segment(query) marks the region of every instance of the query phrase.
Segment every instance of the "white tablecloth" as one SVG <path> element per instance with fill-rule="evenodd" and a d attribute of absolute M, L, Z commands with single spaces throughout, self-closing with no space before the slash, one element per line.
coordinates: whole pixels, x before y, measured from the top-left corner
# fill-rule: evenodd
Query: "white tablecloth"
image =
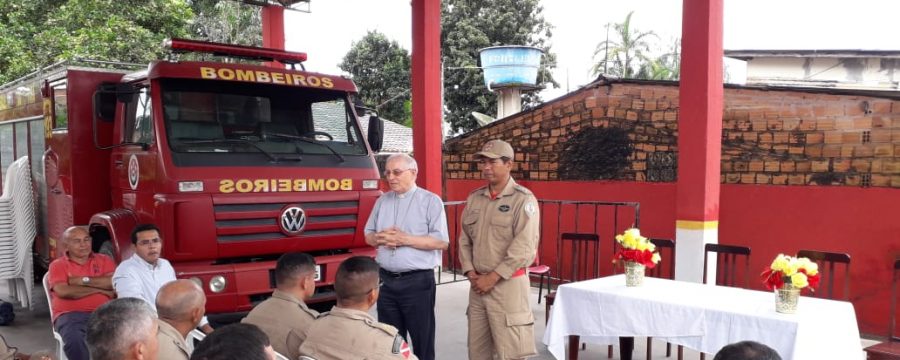
<path fill-rule="evenodd" d="M 713 355 L 724 345 L 744 340 L 752 340 L 771 346 L 786 360 L 841 359 L 861 359 L 862 351 L 854 309 L 852 303 L 801 296 L 797 314 L 782 314 L 775 312 L 775 297 L 774 293 L 653 278 L 647 277 L 641 287 L 626 288 L 624 274 L 563 285 L 558 290 L 543 340 L 557 360 L 565 358 L 566 340 L 569 335 L 580 335 L 582 341 L 603 344 L 617 344 L 619 336 L 651 336 Z"/>

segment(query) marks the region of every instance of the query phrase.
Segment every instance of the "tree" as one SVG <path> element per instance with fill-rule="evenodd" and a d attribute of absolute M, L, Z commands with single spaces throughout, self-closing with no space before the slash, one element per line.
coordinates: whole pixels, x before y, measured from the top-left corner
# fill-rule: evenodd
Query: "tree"
<path fill-rule="evenodd" d="M 32 1 L 0 0 L 0 68 L 5 69 L 0 76 L 0 83 L 13 79 L 26 73 L 59 61 L 79 58 L 140 63 L 163 57 L 165 51 L 161 46 L 162 40 L 167 37 L 186 36 L 186 26 L 193 15 L 190 8 L 181 0 L 121 0 L 117 1 L 77 0 L 36 0 Z"/>
<path fill-rule="evenodd" d="M 489 46 L 508 45 L 525 45 L 541 48 L 544 52 L 538 76 L 538 85 L 545 86 L 550 85 L 558 87 L 550 72 L 556 65 L 556 57 L 550 50 L 551 25 L 544 19 L 539 0 L 495 0 L 491 1 L 447 0 L 442 2 L 442 61 L 444 68 L 444 91 L 445 117 L 450 124 L 454 132 L 461 130 L 471 130 L 479 126 L 470 114 L 474 111 L 491 114 L 496 112 L 496 95 L 489 92 L 484 83 L 482 72 L 470 68 L 479 66 L 478 50 Z M 539 93 L 533 92 L 523 95 L 525 108 L 533 107 L 541 102 Z"/>
<path fill-rule="evenodd" d="M 641 79 L 664 80 L 678 80 L 680 77 L 680 39 L 676 39 L 667 53 L 665 53 L 641 65 L 636 77 Z"/>
<path fill-rule="evenodd" d="M 194 38 L 215 42 L 253 46 L 262 46 L 262 24 L 260 11 L 261 7 L 248 5 L 238 1 L 204 0 L 190 0 L 190 6 L 196 16 L 191 24 L 191 33 Z"/>
<path fill-rule="evenodd" d="M 634 78 L 641 66 L 651 61 L 649 56 L 650 48 L 649 39 L 658 37 L 653 31 L 643 32 L 631 26 L 631 21 L 634 10 L 626 16 L 624 23 L 611 24 L 614 31 L 612 39 L 608 38 L 597 45 L 594 53 L 594 57 L 602 56 L 593 67 L 592 71 L 596 75 L 605 73 L 625 78 Z"/>
<path fill-rule="evenodd" d="M 377 31 L 369 31 L 361 40 L 355 41 L 339 66 L 342 70 L 351 74 L 353 80 L 359 88 L 361 100 L 369 107 L 378 107 L 379 116 L 401 124 L 407 123 L 411 118 L 411 113 L 406 105 L 410 100 L 410 58 L 408 52 L 395 41 L 391 41 L 383 34 Z"/>

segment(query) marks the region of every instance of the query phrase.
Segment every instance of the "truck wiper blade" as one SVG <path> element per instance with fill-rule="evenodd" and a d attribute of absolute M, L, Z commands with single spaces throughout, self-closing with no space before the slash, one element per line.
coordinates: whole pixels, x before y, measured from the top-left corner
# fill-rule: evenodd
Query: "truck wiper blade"
<path fill-rule="evenodd" d="M 305 137 L 293 135 L 277 133 L 269 133 L 266 135 L 285 138 L 318 145 L 322 146 L 326 148 L 339 159 L 340 162 L 345 162 L 345 158 L 328 144 L 321 142 L 317 140 Z"/>
<path fill-rule="evenodd" d="M 270 158 L 271 161 L 276 162 L 284 160 L 302 161 L 302 157 L 292 158 L 280 158 L 265 150 L 257 144 L 255 142 L 243 139 L 205 139 L 201 140 L 195 140 L 179 141 L 180 144 L 240 144 L 249 145 Z"/>

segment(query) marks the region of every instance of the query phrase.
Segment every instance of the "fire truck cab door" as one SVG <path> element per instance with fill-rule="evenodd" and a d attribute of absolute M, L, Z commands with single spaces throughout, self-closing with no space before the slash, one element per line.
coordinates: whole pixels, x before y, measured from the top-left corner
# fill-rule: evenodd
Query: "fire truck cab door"
<path fill-rule="evenodd" d="M 150 87 L 145 86 L 139 88 L 133 99 L 123 106 L 124 116 L 118 117 L 117 135 L 124 146 L 116 147 L 112 152 L 113 168 L 112 172 L 114 177 L 112 182 L 114 189 L 122 194 L 114 198 L 121 199 L 121 203 L 115 203 L 113 205 L 139 211 L 136 207 L 139 203 L 150 204 L 154 202 L 138 202 L 138 196 L 153 196 L 156 173 L 157 169 L 156 165 L 155 126 L 154 119 L 157 115 L 152 104 Z"/>

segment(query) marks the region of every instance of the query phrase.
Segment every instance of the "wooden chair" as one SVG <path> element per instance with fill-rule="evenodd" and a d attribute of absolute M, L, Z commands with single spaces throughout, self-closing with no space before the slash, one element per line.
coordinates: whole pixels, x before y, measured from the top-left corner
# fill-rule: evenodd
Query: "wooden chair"
<path fill-rule="evenodd" d="M 598 278 L 600 273 L 599 264 L 599 237 L 597 234 L 585 233 L 563 233 L 561 236 L 561 245 L 560 250 L 565 249 L 566 243 L 570 243 L 570 258 L 571 264 L 570 281 L 574 282 L 587 280 Z M 550 292 L 548 287 L 548 293 L 545 298 L 545 324 L 549 321 L 550 311 L 555 299 L 556 291 Z M 578 344 L 574 343 L 569 345 L 570 351 L 577 351 Z M 562 270 L 558 274 L 560 285 L 563 281 Z M 560 251 L 559 263 L 562 264 L 562 251 Z M 582 351 L 586 345 L 582 344 Z M 576 342 L 578 338 L 574 338 Z"/>
<path fill-rule="evenodd" d="M 716 267 L 716 277 L 712 282 L 717 285 L 746 288 L 749 284 L 750 266 L 749 258 L 752 250 L 748 247 L 732 245 L 718 244 L 706 244 L 705 249 L 703 271 L 703 277 L 704 283 L 710 283 L 710 279 L 707 278 L 707 266 L 710 254 L 714 252 L 717 260 Z M 738 258 L 744 257 L 743 282 L 738 276 Z"/>
<path fill-rule="evenodd" d="M 647 269 L 646 275 L 649 276 L 670 279 L 674 279 L 675 263 L 675 241 L 668 239 L 663 239 L 651 238 L 650 240 L 656 247 L 658 252 L 660 253 L 662 266 L 657 266 L 652 269 Z M 647 337 L 647 359 L 650 360 L 652 357 L 652 337 Z M 671 357 L 671 343 L 666 343 L 666 357 Z M 664 267 L 668 269 L 667 273 L 663 271 Z M 665 252 L 668 252 L 668 256 L 666 256 Z"/>
<path fill-rule="evenodd" d="M 893 263 L 893 275 L 890 305 L 890 320 L 887 341 L 865 348 L 868 360 L 900 360 L 900 336 L 897 336 L 895 325 L 897 320 L 898 290 L 898 282 L 900 282 L 900 257 Z"/>
<path fill-rule="evenodd" d="M 836 299 L 834 292 L 834 285 L 836 274 L 835 266 L 839 263 L 844 265 L 843 280 L 843 292 L 841 300 L 849 300 L 849 289 L 850 281 L 849 276 L 850 256 L 845 253 L 839 253 L 808 250 L 801 250 L 797 253 L 797 257 L 806 257 L 818 264 L 820 276 L 820 285 L 816 292 L 812 293 L 815 297 L 826 297 L 823 290 L 827 290 L 827 299 Z"/>
<path fill-rule="evenodd" d="M 711 282 L 707 275 L 707 266 L 710 253 L 714 253 L 716 257 L 716 278 L 711 280 L 716 285 L 746 288 L 749 284 L 750 272 L 750 264 L 749 259 L 751 252 L 751 248 L 742 246 L 719 244 L 705 244 L 703 271 L 703 281 L 707 284 Z M 738 275 L 738 261 L 742 256 L 744 260 L 743 273 L 743 282 Z M 677 354 L 678 360 L 683 360 L 683 346 L 679 345 Z M 700 360 L 705 360 L 705 353 L 700 353 Z"/>
<path fill-rule="evenodd" d="M 570 245 L 570 281 L 575 282 L 598 278 L 600 273 L 599 268 L 599 236 L 596 234 L 582 233 L 562 233 L 561 238 L 562 245 L 560 249 L 565 249 L 568 242 Z M 555 299 L 556 291 L 549 292 L 545 297 L 545 323 L 548 322 L 551 308 Z M 558 273 L 560 284 L 563 280 L 562 272 Z M 560 263 L 562 263 L 562 256 L 560 256 Z"/>

